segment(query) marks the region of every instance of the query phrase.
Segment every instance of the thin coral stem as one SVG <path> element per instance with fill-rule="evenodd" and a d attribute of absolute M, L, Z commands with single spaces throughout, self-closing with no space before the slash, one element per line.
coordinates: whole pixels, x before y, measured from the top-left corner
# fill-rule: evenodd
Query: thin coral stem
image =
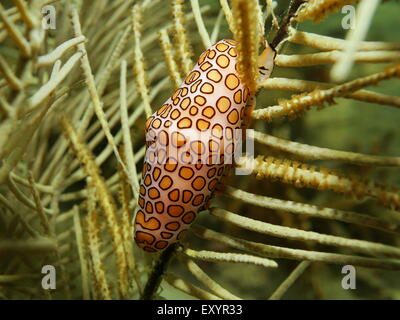
<path fill-rule="evenodd" d="M 234 237 L 195 225 L 191 230 L 197 235 L 205 239 L 215 242 L 221 243 L 230 247 L 271 258 L 281 258 L 295 260 L 303 260 L 315 262 L 319 262 L 342 265 L 350 264 L 350 265 L 392 270 L 400 270 L 400 262 L 396 259 L 383 259 L 369 258 L 351 255 L 323 252 L 305 250 L 289 248 L 277 246 L 273 246 L 257 242 L 250 241 Z"/>
<path fill-rule="evenodd" d="M 127 102 L 127 96 L 126 89 L 127 85 L 126 82 L 127 64 L 126 60 L 122 60 L 121 64 L 120 87 L 120 106 L 122 130 L 123 134 L 123 139 L 125 151 L 126 161 L 127 165 L 126 165 L 129 175 L 129 181 L 131 185 L 134 196 L 138 199 L 139 186 L 137 173 L 136 164 L 134 160 L 134 154 L 132 145 L 132 141 L 129 129 L 128 117 Z"/>
<path fill-rule="evenodd" d="M 314 22 L 318 22 L 324 19 L 328 14 L 336 12 L 344 6 L 358 1 L 360 0 L 308 0 L 306 4 L 302 8 L 296 18 L 296 20 L 300 22 L 311 18 Z"/>
<path fill-rule="evenodd" d="M 235 27 L 234 23 L 233 22 L 233 17 L 232 12 L 229 6 L 228 0 L 220 0 L 220 4 L 226 20 L 228 24 L 229 28 L 232 33 L 234 33 Z"/>
<path fill-rule="evenodd" d="M 175 61 L 174 55 L 169 37 L 166 29 L 164 29 L 160 31 L 160 39 L 161 45 L 169 74 L 170 77 L 174 84 L 173 90 L 175 90 L 180 85 L 182 80 L 180 76 L 178 67 Z"/>
<path fill-rule="evenodd" d="M 346 44 L 346 40 L 317 34 L 302 31 L 292 28 L 288 41 L 295 43 L 300 44 L 324 51 L 343 50 Z M 358 47 L 358 51 L 386 51 L 393 50 L 397 51 L 400 50 L 400 43 L 396 42 L 365 41 L 361 41 Z"/>
<path fill-rule="evenodd" d="M 122 211 L 121 218 L 121 227 L 123 236 L 124 244 L 125 254 L 127 258 L 128 267 L 130 272 L 133 277 L 138 289 L 138 290 L 141 295 L 143 291 L 139 272 L 138 267 L 133 251 L 132 219 L 133 215 L 130 209 L 129 202 L 131 195 L 128 182 L 126 181 L 128 180 L 123 170 L 119 166 L 118 170 L 119 176 L 119 199 L 122 206 L 121 211 Z M 133 201 L 137 202 L 137 198 L 134 198 Z M 123 153 L 124 159 L 126 157 Z"/>
<path fill-rule="evenodd" d="M 335 87 L 335 84 L 313 81 L 298 79 L 294 79 L 274 77 L 275 78 L 270 78 L 259 84 L 259 86 L 266 89 L 275 90 L 283 90 L 299 92 L 310 92 L 316 89 L 327 89 Z M 346 98 L 350 98 L 356 100 L 390 106 L 400 108 L 400 97 L 387 95 L 367 90 L 361 89 L 347 94 L 342 97 Z"/>
<path fill-rule="evenodd" d="M 155 294 L 160 284 L 168 264 L 170 261 L 176 249 L 176 245 L 171 245 L 166 249 L 162 252 L 151 271 L 150 275 L 145 287 L 142 295 L 140 300 L 151 300 Z"/>
<path fill-rule="evenodd" d="M 312 217 L 337 220 L 369 227 L 381 230 L 387 232 L 391 232 L 400 233 L 400 225 L 395 222 L 388 221 L 358 213 L 330 208 L 313 205 L 307 203 L 303 203 L 285 200 L 276 199 L 271 197 L 263 196 L 227 186 L 225 189 L 226 194 L 229 196 L 247 203 L 265 208 L 309 216 Z"/>
<path fill-rule="evenodd" d="M 185 27 L 185 18 L 183 10 L 183 0 L 173 0 L 172 5 L 173 11 L 172 9 L 173 17 L 173 24 L 177 46 L 177 51 L 182 64 L 182 70 L 181 75 L 183 77 L 191 71 L 193 64 L 191 59 L 192 53 L 190 44 L 188 38 L 187 34 L 187 30 Z"/>
<path fill-rule="evenodd" d="M 275 225 L 268 223 L 244 217 L 219 208 L 212 208 L 210 212 L 212 215 L 239 227 L 276 237 L 302 241 L 311 241 L 317 243 L 351 249 L 356 251 L 374 256 L 381 256 L 395 258 L 400 258 L 400 249 L 395 247 L 378 243 L 355 239 L 350 239 L 336 236 L 328 235 L 310 231 L 306 231 L 298 229 Z"/>
<path fill-rule="evenodd" d="M 132 17 L 133 29 L 135 40 L 135 60 L 134 60 L 137 85 L 140 94 L 143 102 L 145 111 L 146 117 L 150 117 L 152 113 L 149 96 L 148 81 L 148 76 L 145 67 L 144 62 L 144 58 L 143 53 L 141 47 L 141 14 L 141 7 L 136 4 L 132 12 Z"/>
<path fill-rule="evenodd" d="M 43 85 L 30 99 L 30 109 L 34 109 L 53 93 L 59 85 L 70 73 L 78 61 L 84 56 L 84 52 L 77 52 L 68 60 L 58 72 L 54 72 L 53 75 L 47 84 Z"/>
<path fill-rule="evenodd" d="M 220 10 L 216 21 L 214 25 L 214 27 L 211 34 L 211 43 L 215 43 L 218 39 L 221 26 L 221 24 L 223 17 L 223 10 Z"/>
<path fill-rule="evenodd" d="M 108 300 L 112 299 L 110 286 L 106 277 L 106 274 L 104 269 L 104 265 L 100 256 L 100 243 L 98 227 L 97 223 L 97 215 L 96 211 L 92 209 L 86 219 L 88 237 L 87 241 L 92 263 L 91 262 L 92 275 L 94 279 L 96 288 L 94 290 L 101 299 Z"/>
<path fill-rule="evenodd" d="M 341 161 L 361 165 L 389 167 L 391 166 L 400 167 L 400 157 L 377 156 L 358 153 L 341 151 L 327 148 L 322 148 L 275 137 L 271 135 L 257 131 L 253 131 L 248 135 L 258 142 L 278 150 L 290 153 L 307 159 L 318 160 L 330 160 Z"/>
<path fill-rule="evenodd" d="M 189 295 L 197 298 L 203 300 L 221 300 L 221 298 L 194 285 L 173 275 L 169 273 L 163 279 L 169 284 L 177 289 L 182 291 Z"/>
<path fill-rule="evenodd" d="M 347 34 L 345 47 L 343 51 L 343 55 L 338 59 L 332 67 L 330 74 L 332 79 L 336 82 L 345 80 L 348 76 L 351 70 L 354 63 L 355 55 L 359 47 L 361 42 L 366 36 L 378 5 L 381 0 L 361 0 L 357 8 L 356 17 L 357 24 L 355 28 L 350 28 Z"/>
<path fill-rule="evenodd" d="M 41 201 L 40 195 L 38 190 L 36 189 L 34 179 L 32 174 L 30 171 L 28 178 L 32 192 L 32 193 L 34 200 L 36 211 L 37 212 L 40 219 L 40 222 L 44 232 L 43 231 L 44 236 L 50 237 L 54 237 L 54 235 L 53 231 L 50 226 L 49 220 L 45 212 L 42 204 Z"/>
<path fill-rule="evenodd" d="M 211 42 L 210 37 L 205 26 L 205 24 L 202 16 L 200 11 L 199 0 L 190 0 L 191 2 L 192 11 L 194 15 L 195 21 L 197 25 L 201 39 L 205 48 L 207 48 L 211 46 Z"/>
<path fill-rule="evenodd" d="M 302 261 L 290 274 L 280 285 L 273 293 L 269 298 L 269 300 L 279 300 L 300 276 L 303 274 L 310 264 L 310 262 L 306 261 Z"/>
<path fill-rule="evenodd" d="M 82 284 L 82 289 L 83 299 L 86 300 L 90 299 L 89 283 L 88 262 L 87 257 L 87 253 L 85 250 L 83 235 L 78 207 L 75 206 L 73 210 L 74 210 L 74 214 L 73 218 L 74 222 L 74 231 L 76 238 L 76 240 L 79 256 Z"/>
<path fill-rule="evenodd" d="M 93 160 L 93 155 L 82 142 L 76 132 L 68 121 L 63 117 L 62 122 L 64 131 L 67 136 L 72 148 L 82 164 L 86 172 L 87 176 L 91 177 L 91 182 L 96 194 L 100 206 L 104 212 L 109 230 L 113 240 L 113 245 L 116 253 L 119 279 L 119 288 L 122 295 L 127 291 L 123 288 L 126 284 L 124 281 L 126 274 L 127 265 L 126 258 L 123 246 L 122 236 L 120 224 L 116 211 L 116 207 L 113 199 L 103 179 L 100 174 L 99 169 Z"/>
<path fill-rule="evenodd" d="M 242 254 L 233 253 L 225 252 L 216 252 L 203 250 L 199 251 L 194 250 L 187 248 L 183 249 L 184 254 L 194 259 L 202 260 L 212 262 L 222 262 L 241 263 L 257 265 L 262 266 L 268 268 L 275 268 L 279 265 L 275 261 L 254 256 Z"/>
<path fill-rule="evenodd" d="M 306 54 L 297 54 L 289 55 L 281 54 L 277 55 L 275 59 L 275 63 L 277 66 L 288 67 L 298 67 L 311 66 L 325 64 L 332 64 L 339 60 L 343 55 L 342 51 L 334 50 L 327 52 L 312 53 Z M 400 52 L 396 51 L 359 51 L 353 54 L 354 63 L 355 62 L 384 63 L 397 61 L 400 57 Z"/>
<path fill-rule="evenodd" d="M 81 36 L 66 41 L 61 44 L 55 49 L 50 53 L 39 57 L 38 56 L 37 67 L 42 67 L 50 65 L 56 62 L 56 60 L 60 59 L 65 52 L 70 49 L 75 47 L 79 44 L 85 41 L 87 39 L 83 36 Z"/>
<path fill-rule="evenodd" d="M 180 260 L 193 275 L 202 283 L 214 294 L 222 299 L 229 300 L 242 300 L 238 296 L 234 295 L 206 274 L 195 262 L 190 259 L 180 256 Z"/>
<path fill-rule="evenodd" d="M 3 6 L 0 3 L 0 21 L 2 21 L 5 28 L 10 37 L 13 39 L 16 44 L 20 49 L 23 56 L 28 57 L 31 55 L 31 48 L 28 41 L 25 38 L 21 33 L 18 28 L 14 23 L 7 15 Z"/>
<path fill-rule="evenodd" d="M 350 93 L 370 85 L 375 85 L 384 80 L 400 76 L 400 63 L 387 68 L 383 71 L 364 77 L 338 85 L 329 89 L 321 90 L 317 89 L 312 92 L 301 95 L 295 95 L 289 100 L 284 100 L 279 102 L 279 105 L 253 111 L 251 116 L 255 119 L 264 119 L 268 120 L 285 115 L 294 116 L 305 111 L 311 106 L 316 105 L 323 106 L 324 101 L 325 102 L 332 104 L 335 97 L 342 97 Z"/>
<path fill-rule="evenodd" d="M 232 10 L 234 29 L 234 38 L 237 42 L 238 60 L 238 71 L 241 79 L 249 89 L 252 94 L 256 93 L 256 82 L 258 78 L 258 63 L 257 65 L 259 43 L 260 41 L 259 26 L 258 1 L 252 0 L 236 0 L 232 2 Z"/>
<path fill-rule="evenodd" d="M 0 71 L 8 85 L 12 88 L 16 90 L 20 90 L 23 88 L 23 84 L 14 73 L 13 71 L 5 59 L 0 55 Z"/>
<path fill-rule="evenodd" d="M 378 200 L 384 205 L 392 208 L 396 210 L 400 210 L 400 197 L 398 191 L 394 188 L 390 189 L 375 182 L 353 177 L 347 177 L 339 173 L 330 171 L 324 168 L 310 167 L 304 163 L 287 160 L 281 161 L 280 159 L 269 157 L 265 159 L 261 156 L 255 159 L 251 159 L 242 157 L 238 160 L 238 165 L 255 174 L 257 178 L 268 178 L 281 181 L 285 183 L 290 183 L 296 186 L 301 187 L 314 188 L 320 190 L 329 190 L 345 194 L 349 196 L 364 197 L 372 197 Z"/>
<path fill-rule="evenodd" d="M 78 47 L 84 54 L 81 59 L 81 67 L 83 71 L 86 81 L 87 88 L 89 92 L 94 110 L 104 132 L 108 142 L 111 146 L 114 153 L 117 159 L 125 171 L 127 170 L 120 156 L 106 119 L 100 97 L 96 87 L 95 81 L 87 54 L 85 44 L 81 42 Z M 75 34 L 77 37 L 82 36 L 81 26 L 78 14 L 76 9 L 74 8 L 71 13 L 72 18 L 72 22 L 74 29 Z"/>

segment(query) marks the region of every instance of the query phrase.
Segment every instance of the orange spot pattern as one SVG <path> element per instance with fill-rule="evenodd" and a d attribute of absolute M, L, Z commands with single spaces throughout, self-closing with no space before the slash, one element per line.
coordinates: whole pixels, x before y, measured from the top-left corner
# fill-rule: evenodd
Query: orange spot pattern
<path fill-rule="evenodd" d="M 231 165 L 224 162 L 228 154 L 232 155 L 235 151 L 234 143 L 239 140 L 235 138 L 234 129 L 241 129 L 244 111 L 250 92 L 241 82 L 237 74 L 237 58 L 236 43 L 232 40 L 221 40 L 202 53 L 195 67 L 186 77 L 182 84 L 162 106 L 146 122 L 147 147 L 138 202 L 140 207 L 135 220 L 135 240 L 138 246 L 148 252 L 157 252 L 182 239 L 200 211 L 208 207 L 209 202 Z M 198 134 L 205 134 L 209 137 L 205 140 L 199 139 Z M 168 153 L 169 148 L 178 150 L 175 154 Z"/>

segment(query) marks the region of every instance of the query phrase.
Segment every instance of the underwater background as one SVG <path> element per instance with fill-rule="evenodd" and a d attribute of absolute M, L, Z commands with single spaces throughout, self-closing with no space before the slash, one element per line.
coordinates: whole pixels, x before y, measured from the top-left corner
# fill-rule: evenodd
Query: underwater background
<path fill-rule="evenodd" d="M 106 0 L 5 1 L 0 6 L 0 299 L 138 299 L 142 297 L 163 299 L 400 299 L 400 176 L 400 143 L 399 108 L 400 46 L 398 22 L 399 1 L 306 1 L 292 20 L 288 39 L 279 49 L 272 77 L 260 84 L 250 126 L 258 133 L 255 139 L 256 170 L 249 176 L 230 175 L 211 203 L 211 209 L 201 213 L 188 234 L 174 251 L 159 255 L 142 252 L 134 243 L 132 221 L 138 208 L 136 195 L 141 177 L 145 147 L 144 127 L 147 116 L 162 106 L 185 77 L 184 66 L 194 64 L 209 42 L 213 44 L 221 39 L 252 39 L 252 53 L 257 54 L 260 37 L 272 42 L 287 13 L 291 1 L 158 0 L 146 1 Z M 356 28 L 365 28 L 365 36 L 360 41 L 342 78 L 335 83 L 331 72 L 343 60 L 349 29 L 342 27 L 347 14 L 341 10 L 348 4 L 358 12 L 372 12 L 371 16 L 356 16 Z M 344 265 L 355 266 L 356 289 L 343 289 Z M 44 289 L 43 285 L 46 265 L 55 266 L 56 289 Z M 271 106 L 284 106 L 283 112 L 267 116 Z M 240 31 L 240 20 L 247 17 L 255 20 Z M 129 178 L 122 164 L 135 174 Z"/>

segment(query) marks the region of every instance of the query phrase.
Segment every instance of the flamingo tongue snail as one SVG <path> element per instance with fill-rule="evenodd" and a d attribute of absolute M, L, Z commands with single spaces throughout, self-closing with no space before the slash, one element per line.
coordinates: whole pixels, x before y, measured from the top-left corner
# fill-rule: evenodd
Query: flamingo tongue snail
<path fill-rule="evenodd" d="M 249 90 L 238 77 L 236 42 L 232 40 L 221 40 L 202 53 L 194 68 L 186 77 L 182 84 L 157 112 L 148 118 L 145 125 L 147 147 L 138 202 L 140 209 L 136 214 L 135 225 L 135 240 L 138 246 L 148 252 L 157 252 L 182 238 L 196 217 L 198 212 L 205 208 L 224 175 L 231 166 L 236 146 L 240 138 L 237 132 L 241 129 L 246 106 L 249 100 Z M 268 45 L 259 58 L 260 81 L 266 79 L 272 71 L 275 53 Z"/>

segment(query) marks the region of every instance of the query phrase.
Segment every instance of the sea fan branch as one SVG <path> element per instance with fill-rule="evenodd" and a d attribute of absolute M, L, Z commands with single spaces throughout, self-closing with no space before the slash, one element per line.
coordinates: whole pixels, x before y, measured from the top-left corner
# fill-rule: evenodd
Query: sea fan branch
<path fill-rule="evenodd" d="M 352 249 L 356 251 L 375 256 L 380 256 L 396 258 L 400 258 L 400 249 L 395 247 L 378 243 L 355 239 L 350 239 L 313 232 L 275 225 L 268 223 L 244 217 L 219 208 L 212 208 L 210 211 L 211 215 L 215 216 L 225 221 L 233 224 L 239 227 L 276 237 L 302 241 L 311 241 L 317 243 Z"/>
<path fill-rule="evenodd" d="M 246 203 L 270 209 L 299 214 L 319 218 L 330 219 L 347 222 L 378 229 L 387 232 L 391 232 L 400 233 L 400 225 L 394 221 L 392 222 L 358 213 L 323 207 L 291 201 L 283 200 L 251 193 L 238 189 L 233 188 L 229 186 L 225 188 L 228 196 L 238 199 Z"/>
<path fill-rule="evenodd" d="M 239 160 L 238 165 L 249 170 L 253 170 L 253 174 L 258 178 L 269 178 L 287 183 L 295 184 L 295 186 L 313 188 L 320 190 L 330 190 L 351 196 L 364 197 L 369 196 L 377 199 L 384 205 L 391 207 L 397 210 L 400 210 L 400 197 L 397 189 L 389 190 L 385 187 L 376 183 L 369 181 L 361 181 L 357 179 L 343 176 L 343 175 L 329 171 L 323 168 L 310 167 L 303 163 L 287 160 L 282 161 L 276 158 L 268 157 L 264 160 L 261 155 L 255 159 L 243 158 Z"/>
<path fill-rule="evenodd" d="M 238 71 L 241 79 L 253 94 L 256 92 L 257 87 L 256 83 L 259 75 L 257 61 L 258 57 L 259 39 L 260 41 L 259 28 L 258 1 L 254 0 L 234 0 L 232 3 L 232 10 L 234 29 L 234 38 L 237 42 L 238 60 Z"/>

